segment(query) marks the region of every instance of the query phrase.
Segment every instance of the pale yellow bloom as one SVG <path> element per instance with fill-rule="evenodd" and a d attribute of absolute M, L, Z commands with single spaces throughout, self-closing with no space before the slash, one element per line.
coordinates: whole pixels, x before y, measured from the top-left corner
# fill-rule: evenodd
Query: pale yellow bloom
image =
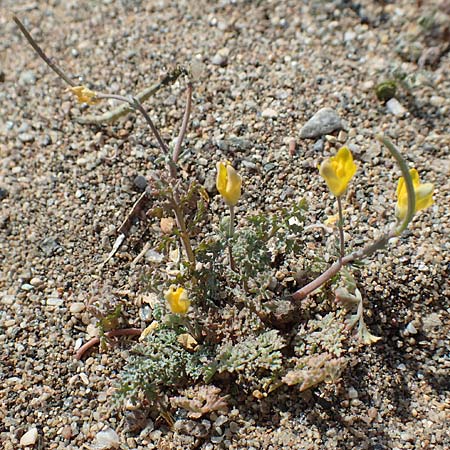
<path fill-rule="evenodd" d="M 101 100 L 96 98 L 96 92 L 92 91 L 86 87 L 82 85 L 79 86 L 77 86 L 69 88 L 67 89 L 71 92 L 77 97 L 77 101 L 80 103 L 86 103 L 90 105 L 98 104 Z"/>
<path fill-rule="evenodd" d="M 225 202 L 228 206 L 235 206 L 238 202 L 241 196 L 242 179 L 236 171 L 229 162 L 218 162 L 217 165 L 217 172 L 216 185 L 217 189 L 223 198 Z"/>
<path fill-rule="evenodd" d="M 350 150 L 346 147 L 342 147 L 335 156 L 326 159 L 319 167 L 319 173 L 325 180 L 331 192 L 337 197 L 341 196 L 347 188 L 348 184 L 356 172 L 356 167 Z"/>
<path fill-rule="evenodd" d="M 183 288 L 172 285 L 166 292 L 165 290 L 164 296 L 168 303 L 172 313 L 179 314 L 186 314 L 188 310 L 190 305 L 190 301 L 188 298 L 186 290 Z"/>
<path fill-rule="evenodd" d="M 413 183 L 415 195 L 415 212 L 426 208 L 433 203 L 433 198 L 432 198 L 434 187 L 433 183 L 427 183 L 421 184 L 418 172 L 416 169 L 411 169 L 410 174 Z M 396 193 L 397 194 L 396 216 L 400 222 L 405 219 L 408 208 L 408 194 L 405 181 L 402 176 L 399 180 Z"/>

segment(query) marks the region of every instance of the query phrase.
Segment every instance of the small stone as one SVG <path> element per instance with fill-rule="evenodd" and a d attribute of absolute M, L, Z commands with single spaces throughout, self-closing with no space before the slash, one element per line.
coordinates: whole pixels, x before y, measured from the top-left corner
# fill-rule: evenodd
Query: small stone
<path fill-rule="evenodd" d="M 411 322 L 407 325 L 406 330 L 409 334 L 417 334 L 417 332 L 418 332 L 416 328 L 412 322 Z"/>
<path fill-rule="evenodd" d="M 147 178 L 141 175 L 138 175 L 134 178 L 133 183 L 135 187 L 139 192 L 143 192 L 146 188 L 148 184 Z"/>
<path fill-rule="evenodd" d="M 386 106 L 388 110 L 388 111 L 397 116 L 402 115 L 407 111 L 400 103 L 396 98 L 392 98 L 386 102 Z"/>
<path fill-rule="evenodd" d="M 33 290 L 33 286 L 32 285 L 28 283 L 25 283 L 21 285 L 21 289 L 25 291 L 29 291 Z"/>
<path fill-rule="evenodd" d="M 338 135 L 337 139 L 339 142 L 344 143 L 347 139 L 347 133 L 345 131 L 341 130 Z"/>
<path fill-rule="evenodd" d="M 85 303 L 81 302 L 75 302 L 71 304 L 69 309 L 72 314 L 76 314 L 80 313 L 85 310 L 86 306 Z"/>
<path fill-rule="evenodd" d="M 316 152 L 322 152 L 324 148 L 324 143 L 323 139 L 320 139 L 316 141 L 313 146 L 313 150 Z"/>
<path fill-rule="evenodd" d="M 39 288 L 43 286 L 44 285 L 44 281 L 38 277 L 34 277 L 30 280 L 30 284 L 36 288 Z"/>
<path fill-rule="evenodd" d="M 23 86 L 24 85 L 34 85 L 36 82 L 36 76 L 34 72 L 30 70 L 28 70 L 22 72 L 19 77 L 19 84 Z"/>
<path fill-rule="evenodd" d="M 351 386 L 348 390 L 348 396 L 350 399 L 354 399 L 358 398 L 358 393 L 356 389 L 352 387 Z"/>
<path fill-rule="evenodd" d="M 22 142 L 25 143 L 29 143 L 34 141 L 34 137 L 32 134 L 28 133 L 21 133 L 18 135 L 18 139 Z"/>
<path fill-rule="evenodd" d="M 98 432 L 95 439 L 94 448 L 97 450 L 101 450 L 114 449 L 118 448 L 120 443 L 118 434 L 111 428 L 107 428 L 106 430 Z"/>
<path fill-rule="evenodd" d="M 47 306 L 51 306 L 58 307 L 63 305 L 64 304 L 64 300 L 59 298 L 53 297 L 49 297 L 46 302 Z"/>
<path fill-rule="evenodd" d="M 304 125 L 300 131 L 300 137 L 304 139 L 307 138 L 314 138 L 322 136 L 330 133 L 334 131 L 342 128 L 342 123 L 340 118 L 334 110 L 330 108 L 322 108 Z"/>
<path fill-rule="evenodd" d="M 352 40 L 356 37 L 356 32 L 352 31 L 353 30 L 349 30 L 344 33 L 344 41 L 347 42 L 348 42 Z"/>
<path fill-rule="evenodd" d="M 24 447 L 33 445 L 36 443 L 38 436 L 38 431 L 36 427 L 33 427 L 23 435 L 20 440 L 20 445 Z"/>
<path fill-rule="evenodd" d="M 53 237 L 48 237 L 44 239 L 43 240 L 39 246 L 42 251 L 47 255 L 45 256 L 51 256 L 60 246 L 57 240 Z"/>
<path fill-rule="evenodd" d="M 15 303 L 16 299 L 15 295 L 11 294 L 6 294 L 2 296 L 1 303 L 7 305 L 11 305 Z"/>
<path fill-rule="evenodd" d="M 1 187 L 0 188 L 0 201 L 4 199 L 8 196 L 8 191 L 5 189 Z"/>
<path fill-rule="evenodd" d="M 223 67 L 226 66 L 228 62 L 228 58 L 229 50 L 225 48 L 223 48 L 216 53 L 211 60 L 211 64 L 219 66 Z"/>
<path fill-rule="evenodd" d="M 63 427 L 61 431 L 61 435 L 64 439 L 69 440 L 72 436 L 72 427 L 69 425 L 67 425 Z"/>
<path fill-rule="evenodd" d="M 267 108 L 263 110 L 261 114 L 263 118 L 273 118 L 277 117 L 278 114 L 277 111 L 271 108 Z"/>

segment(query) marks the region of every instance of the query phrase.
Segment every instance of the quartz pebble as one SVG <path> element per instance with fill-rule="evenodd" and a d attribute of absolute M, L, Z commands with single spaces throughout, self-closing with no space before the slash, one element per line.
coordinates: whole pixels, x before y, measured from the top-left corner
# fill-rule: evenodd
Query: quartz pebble
<path fill-rule="evenodd" d="M 81 302 L 75 302 L 71 304 L 69 309 L 72 314 L 76 314 L 80 313 L 85 310 L 86 306 L 85 303 Z"/>
<path fill-rule="evenodd" d="M 38 431 L 36 427 L 33 427 L 30 429 L 24 434 L 23 435 L 20 440 L 20 445 L 24 447 L 29 446 L 31 446 L 35 444 L 38 438 Z"/>
<path fill-rule="evenodd" d="M 396 98 L 392 98 L 386 102 L 386 106 L 388 110 L 388 111 L 397 116 L 402 115 L 406 112 L 406 110 L 400 103 Z"/>
<path fill-rule="evenodd" d="M 107 428 L 106 430 L 98 432 L 96 435 L 95 440 L 93 445 L 93 449 L 98 450 L 104 450 L 115 449 L 119 447 L 120 443 L 119 437 L 117 433 L 111 428 Z"/>

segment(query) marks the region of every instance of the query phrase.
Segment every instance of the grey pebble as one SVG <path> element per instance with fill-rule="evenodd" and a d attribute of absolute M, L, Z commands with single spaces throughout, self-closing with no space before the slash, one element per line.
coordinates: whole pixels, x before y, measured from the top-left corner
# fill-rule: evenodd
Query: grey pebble
<path fill-rule="evenodd" d="M 314 143 L 313 148 L 314 151 L 319 153 L 323 151 L 324 147 L 324 142 L 321 138 Z"/>
<path fill-rule="evenodd" d="M 223 49 L 221 50 L 220 50 L 212 57 L 211 62 L 214 66 L 215 65 L 223 67 L 227 65 L 228 59 L 228 50 L 224 49 Z"/>
<path fill-rule="evenodd" d="M 0 187 L 0 201 L 4 199 L 8 196 L 8 192 L 7 189 Z"/>
<path fill-rule="evenodd" d="M 138 175 L 134 178 L 133 183 L 135 187 L 138 191 L 144 191 L 146 188 L 148 183 L 147 178 L 141 175 Z"/>
<path fill-rule="evenodd" d="M 56 238 L 52 237 L 45 237 L 47 238 L 43 239 L 39 245 L 39 247 L 46 255 L 47 256 L 51 256 L 56 250 L 60 248 L 60 246 Z"/>
<path fill-rule="evenodd" d="M 342 124 L 341 120 L 339 116 L 333 109 L 329 108 L 322 108 L 310 119 L 306 123 L 302 128 L 300 132 L 300 138 L 314 138 L 328 134 L 334 131 L 342 128 Z"/>

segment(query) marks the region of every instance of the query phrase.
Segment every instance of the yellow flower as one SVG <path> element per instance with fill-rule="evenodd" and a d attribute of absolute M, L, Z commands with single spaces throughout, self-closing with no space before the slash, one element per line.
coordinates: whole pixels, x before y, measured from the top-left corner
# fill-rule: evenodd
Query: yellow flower
<path fill-rule="evenodd" d="M 190 305 L 190 301 L 188 298 L 186 290 L 183 288 L 172 285 L 164 294 L 164 296 L 168 303 L 172 313 L 179 314 L 186 314 L 188 310 Z"/>
<path fill-rule="evenodd" d="M 219 192 L 228 206 L 235 206 L 239 200 L 241 196 L 241 191 L 242 179 L 231 165 L 229 162 L 224 163 L 220 161 L 217 165 L 217 171 L 216 186 Z"/>
<path fill-rule="evenodd" d="M 319 173 L 325 180 L 331 192 L 337 197 L 341 196 L 347 188 L 348 184 L 356 172 L 356 165 L 354 164 L 352 155 L 350 151 L 347 147 L 343 147 L 337 152 L 336 156 L 326 159 L 319 167 Z"/>
<path fill-rule="evenodd" d="M 90 105 L 92 105 L 96 104 L 100 102 L 100 99 L 95 98 L 97 94 L 93 91 L 84 86 L 80 85 L 81 86 L 77 86 L 69 88 L 67 89 L 71 92 L 77 97 L 77 101 L 80 103 L 86 103 Z"/>
<path fill-rule="evenodd" d="M 411 169 L 410 174 L 413 183 L 415 195 L 415 212 L 426 208 L 433 203 L 432 194 L 433 196 L 434 185 L 431 183 L 427 183 L 421 184 L 420 181 L 418 171 L 415 169 Z M 408 208 L 408 195 L 405 181 L 402 176 L 399 180 L 396 193 L 397 194 L 396 216 L 400 222 L 405 219 Z"/>

